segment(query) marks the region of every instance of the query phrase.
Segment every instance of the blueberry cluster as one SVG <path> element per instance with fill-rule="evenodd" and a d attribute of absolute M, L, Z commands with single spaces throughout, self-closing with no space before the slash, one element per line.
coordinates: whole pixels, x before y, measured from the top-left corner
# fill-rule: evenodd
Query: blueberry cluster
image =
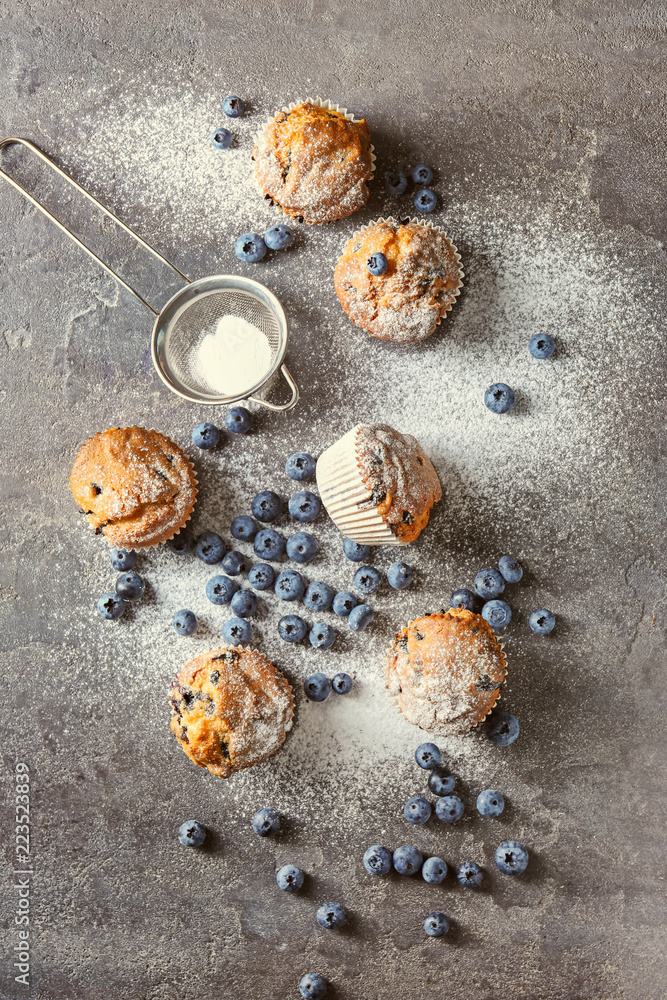
<path fill-rule="evenodd" d="M 127 603 L 141 599 L 145 592 L 145 582 L 141 575 L 133 571 L 137 558 L 136 551 L 113 548 L 110 555 L 112 567 L 121 572 L 116 581 L 115 590 L 103 594 L 97 601 L 96 608 L 99 615 L 104 619 L 115 621 L 121 618 L 127 608 Z"/>
<path fill-rule="evenodd" d="M 282 224 L 276 224 L 268 228 L 263 236 L 255 232 L 248 232 L 239 236 L 235 243 L 235 253 L 237 258 L 245 263 L 255 263 L 261 260 L 266 256 L 267 250 L 280 250 L 288 248 L 293 243 L 294 235 L 292 228 Z"/>
<path fill-rule="evenodd" d="M 442 858 L 435 856 L 424 858 L 422 852 L 414 845 L 403 845 L 392 851 L 379 843 L 368 848 L 362 857 L 365 870 L 375 876 L 386 875 L 393 869 L 397 874 L 411 876 L 421 873 L 423 880 L 429 884 L 441 884 L 448 875 L 448 865 Z M 459 821 L 464 813 L 464 805 L 459 796 L 452 794 L 457 780 L 442 765 L 442 753 L 434 743 L 425 743 L 416 748 L 415 759 L 418 765 L 429 772 L 428 788 L 436 797 L 435 812 L 438 819 L 447 824 Z M 503 841 L 496 850 L 494 858 L 497 869 L 506 874 L 521 874 L 527 867 L 529 855 L 525 847 L 516 841 Z M 487 789 L 479 793 L 476 803 L 477 810 L 482 817 L 496 818 L 502 814 L 505 805 L 503 795 L 496 789 Z M 432 804 L 421 796 L 414 796 L 404 805 L 404 817 L 411 824 L 424 825 L 432 815 Z M 466 888 L 477 888 L 483 883 L 484 873 L 480 866 L 472 861 L 465 861 L 456 868 L 455 875 L 459 884 Z M 436 911 L 428 914 L 424 922 L 425 934 L 438 938 L 449 931 L 449 920 L 442 912 Z"/>
<path fill-rule="evenodd" d="M 209 422 L 205 422 L 196 426 L 191 435 L 193 444 L 201 450 L 212 450 L 218 445 L 220 438 L 220 431 L 217 426 Z M 225 422 L 227 429 L 230 433 L 246 433 L 253 427 L 253 415 L 247 408 L 239 406 L 229 409 L 225 415 Z"/>
<path fill-rule="evenodd" d="M 413 204 L 420 213 L 429 213 L 435 210 L 438 203 L 436 194 L 429 188 L 434 176 L 432 168 L 425 164 L 418 164 L 409 170 L 411 180 L 417 189 L 413 196 Z M 385 174 L 385 188 L 390 196 L 399 196 L 404 194 L 408 186 L 408 177 L 404 171 L 393 171 Z"/>
<path fill-rule="evenodd" d="M 243 116 L 245 112 L 245 104 L 242 99 L 234 95 L 230 95 L 223 100 L 223 111 L 226 116 L 230 118 L 238 118 Z M 211 143 L 216 149 L 223 150 L 227 149 L 232 145 L 233 139 L 233 133 L 225 127 L 216 128 L 211 137 Z"/>
<path fill-rule="evenodd" d="M 348 674 L 343 672 L 336 674 L 330 681 L 322 672 L 316 672 L 305 679 L 304 684 L 304 690 L 307 698 L 312 701 L 319 702 L 326 700 L 333 690 L 336 694 L 345 695 L 351 691 L 353 686 L 353 678 Z"/>
<path fill-rule="evenodd" d="M 496 630 L 506 629 L 511 620 L 512 612 L 508 603 L 500 598 L 504 591 L 507 583 L 518 583 L 523 577 L 523 568 L 513 556 L 504 555 L 499 559 L 498 568 L 488 567 L 481 570 L 476 574 L 474 581 L 474 592 L 464 588 L 456 590 L 451 595 L 451 607 L 475 611 L 478 596 L 485 602 L 481 609 L 481 616 Z M 529 625 L 532 631 L 538 634 L 547 634 L 555 627 L 555 617 L 552 612 L 545 609 L 540 609 L 530 614 Z"/>

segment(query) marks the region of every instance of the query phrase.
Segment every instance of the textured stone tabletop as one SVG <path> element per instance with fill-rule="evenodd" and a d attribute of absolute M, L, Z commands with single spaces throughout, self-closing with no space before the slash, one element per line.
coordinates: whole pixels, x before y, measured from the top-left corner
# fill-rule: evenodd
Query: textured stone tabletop
<path fill-rule="evenodd" d="M 655 1000 L 664 996 L 665 382 L 665 4 L 560 0 L 504 3 L 276 2 L 24 2 L 0 4 L 0 132 L 28 137 L 187 274 L 243 273 L 263 281 L 283 302 L 292 327 L 286 360 L 302 391 L 298 407 L 285 415 L 256 409 L 256 429 L 204 454 L 191 447 L 190 432 L 204 418 L 224 424 L 224 411 L 187 404 L 163 388 L 150 363 L 151 315 L 0 178 L 0 340 L 3 435 L 0 475 L 0 621 L 3 655 L 2 739 L 3 955 L 0 996 L 63 1000 L 212 1000 L 219 997 L 294 998 L 304 972 L 325 974 L 332 1000 L 540 999 Z M 254 641 L 295 684 L 296 726 L 277 757 L 225 782 L 192 765 L 168 731 L 170 678 L 186 659 L 218 644 L 226 611 L 205 601 L 208 566 L 159 549 L 139 557 L 148 595 L 117 624 L 97 618 L 94 601 L 115 583 L 106 545 L 78 515 L 67 484 L 71 463 L 86 437 L 109 426 L 145 425 L 172 436 L 195 460 L 201 487 L 193 529 L 216 529 L 229 541 L 229 524 L 261 487 L 291 495 L 283 461 L 296 449 L 318 454 L 357 422 L 384 421 L 417 437 L 437 468 L 445 494 L 424 534 L 403 556 L 415 567 L 415 584 L 404 592 L 378 591 L 373 628 L 357 636 L 337 623 L 337 642 L 329 653 L 278 642 L 276 599 L 261 600 Z M 424 736 L 397 714 L 384 691 L 383 657 L 393 633 L 411 618 L 438 609 L 504 552 L 521 559 L 525 578 L 507 591 L 514 617 L 504 639 L 509 668 L 502 704 L 520 719 L 521 735 L 510 748 L 494 748 L 478 732 L 440 742 L 467 809 L 459 825 L 407 826 L 402 804 L 427 786 L 411 755 Z M 373 341 L 346 320 L 333 289 L 333 269 L 341 247 L 356 229 L 382 214 L 413 215 L 410 194 L 391 200 L 384 191 L 384 172 L 420 162 L 434 166 L 439 207 L 431 218 L 457 244 L 466 276 L 462 295 L 433 338 L 408 348 Z M 252 267 L 235 260 L 234 239 L 280 218 L 252 187 L 249 160 L 253 133 L 283 103 L 310 95 L 331 100 L 368 119 L 378 159 L 370 200 L 357 215 L 325 227 L 298 226 L 295 246 Z M 2 167 L 35 190 L 159 309 L 179 283 L 15 148 L 2 153 Z M 360 864 L 365 848 L 373 843 L 414 844 L 451 865 L 476 860 L 486 872 L 481 891 L 401 877 L 371 878 Z M 14 780 L 18 763 L 30 773 L 29 986 L 15 982 L 12 953 L 19 940 Z M 343 589 L 352 583 L 338 534 L 323 513 L 314 526 L 321 553 L 305 574 Z M 305 702 L 301 681 L 314 669 L 354 674 L 354 692 L 319 704 Z M 230 92 L 249 102 L 231 150 L 218 153 L 208 142 Z M 513 837 L 528 845 L 532 860 L 523 878 L 503 877 L 492 864 L 496 845 Z M 518 407 L 502 418 L 483 408 L 483 390 L 495 380 L 513 385 Z M 248 821 L 265 804 L 281 810 L 285 827 L 278 839 L 254 837 Z M 317 927 L 315 908 L 329 898 L 345 905 L 351 921 L 341 933 Z M 477 816 L 475 796 L 488 787 L 502 790 L 508 806 L 498 821 Z M 303 892 L 290 896 L 276 889 L 275 870 L 289 861 L 308 873 Z M 203 821 L 210 834 L 199 852 L 179 846 L 175 831 L 189 817 Z M 176 636 L 170 618 L 182 606 L 197 612 L 202 626 L 191 640 Z M 548 331 L 558 344 L 551 361 L 535 362 L 526 349 L 530 335 Z M 446 938 L 426 939 L 421 924 L 430 910 L 444 910 L 454 925 Z M 553 609 L 558 625 L 548 638 L 531 634 L 527 616 L 539 606 Z M 396 552 L 381 548 L 372 561 L 385 572 Z"/>

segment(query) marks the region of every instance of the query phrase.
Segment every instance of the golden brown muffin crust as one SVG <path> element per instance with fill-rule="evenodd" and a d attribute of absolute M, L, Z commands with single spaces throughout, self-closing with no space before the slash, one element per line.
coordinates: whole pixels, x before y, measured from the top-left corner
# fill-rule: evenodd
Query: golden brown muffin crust
<path fill-rule="evenodd" d="M 187 663 L 176 676 L 170 700 L 174 712 L 170 727 L 180 746 L 193 762 L 224 778 L 235 772 L 266 760 L 281 747 L 292 724 L 293 710 L 293 693 L 288 681 L 262 653 L 249 648 L 229 646 L 204 653 Z"/>
<path fill-rule="evenodd" d="M 359 426 L 356 441 L 357 464 L 364 483 L 372 492 L 367 504 L 374 506 L 397 537 L 409 544 L 417 538 L 428 522 L 431 508 L 442 496 L 442 489 L 435 469 L 414 436 L 401 434 L 388 425 L 379 423 Z"/>
<path fill-rule="evenodd" d="M 387 660 L 387 688 L 408 720 L 436 736 L 461 734 L 481 722 L 492 709 L 504 684 L 506 673 L 506 660 L 500 644 L 486 621 L 480 616 L 464 609 L 451 609 L 446 612 L 424 616 L 412 622 L 397 634 L 389 650 Z"/>
<path fill-rule="evenodd" d="M 366 184 L 372 175 L 372 162 L 370 146 L 370 130 L 365 120 L 353 122 L 338 112 L 304 102 L 292 110 L 279 112 L 258 137 L 252 156 L 255 162 L 255 178 L 261 193 L 270 198 L 293 218 L 302 218 L 308 223 L 324 223 L 347 217 L 364 204 L 369 194 Z"/>
<path fill-rule="evenodd" d="M 357 234 L 349 240 L 337 264 L 334 275 L 335 288 L 344 311 L 355 324 L 378 339 L 398 343 L 412 343 L 429 337 L 455 301 L 462 275 L 455 250 L 449 239 L 433 228 L 412 222 L 402 224 L 391 219 L 380 222 Z M 388 268 L 384 275 L 374 276 L 369 273 L 367 264 L 371 255 L 381 251 L 387 258 Z"/>
<path fill-rule="evenodd" d="M 126 548 L 144 548 L 169 539 L 187 522 L 193 510 L 197 493 L 196 480 L 192 464 L 187 456 L 173 441 L 153 430 L 137 427 L 108 429 L 95 435 L 86 442 L 75 459 L 70 476 L 70 486 L 74 498 L 98 533 L 102 532 L 110 544 Z"/>

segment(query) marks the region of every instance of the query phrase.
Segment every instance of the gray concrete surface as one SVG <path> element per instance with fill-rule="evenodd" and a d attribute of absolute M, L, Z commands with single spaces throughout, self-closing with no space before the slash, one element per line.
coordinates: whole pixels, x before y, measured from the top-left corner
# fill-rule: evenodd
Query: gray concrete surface
<path fill-rule="evenodd" d="M 325 230 L 301 231 L 295 249 L 253 271 L 283 299 L 293 324 L 288 361 L 303 390 L 291 415 L 262 414 L 254 434 L 197 459 L 202 493 L 194 525 L 223 531 L 260 485 L 290 492 L 280 462 L 296 447 L 318 452 L 358 420 L 385 420 L 422 438 L 444 482 L 445 500 L 412 553 L 418 580 L 412 592 L 378 595 L 375 628 L 363 639 L 342 634 L 326 662 L 307 649 L 288 651 L 273 638 L 278 611 L 267 599 L 257 623 L 258 642 L 295 683 L 299 702 L 295 730 L 275 760 L 225 783 L 194 768 L 170 737 L 166 696 L 172 671 L 193 652 L 214 646 L 222 619 L 201 603 L 206 570 L 162 552 L 141 557 L 149 596 L 116 627 L 96 619 L 93 600 L 115 580 L 102 542 L 84 529 L 66 485 L 71 462 L 86 436 L 115 423 L 154 426 L 188 447 L 191 427 L 209 414 L 166 393 L 146 358 L 151 317 L 7 186 L 0 186 L 0 333 L 2 419 L 0 614 L 3 655 L 2 740 L 3 998 L 292 998 L 305 971 L 322 971 L 336 1000 L 547 998 L 654 1000 L 665 995 L 664 941 L 665 317 L 665 11 L 662 2 L 366 3 L 90 3 L 0 4 L 0 133 L 29 136 L 191 275 L 241 270 L 231 251 L 237 233 L 275 217 L 236 186 L 253 127 L 285 101 L 317 93 L 368 117 L 382 170 L 423 159 L 437 168 L 438 221 L 463 253 L 467 287 L 446 326 L 426 344 L 398 353 L 366 340 L 341 314 L 330 279 L 338 248 L 355 227 L 391 209 L 378 183 L 362 213 Z M 521 718 L 522 736 L 510 749 L 496 752 L 477 733 L 444 747 L 469 809 L 457 828 L 408 830 L 401 803 L 424 785 L 409 757 L 421 734 L 386 714 L 380 664 L 391 633 L 415 614 L 436 608 L 504 550 L 518 554 L 526 567 L 507 638 L 510 673 L 505 703 Z M 439 889 L 394 877 L 375 883 L 360 868 L 363 849 L 376 841 L 417 844 L 453 864 L 472 857 L 486 868 L 485 890 L 473 896 L 447 882 Z M 54 185 L 12 153 L 2 163 L 33 185 L 160 302 L 174 287 Z M 28 763 L 31 777 L 30 987 L 15 983 L 11 954 L 18 939 L 13 779 L 16 761 Z M 230 91 L 250 99 L 234 167 L 215 184 L 205 136 L 220 123 L 220 101 Z M 358 693 L 336 704 L 303 705 L 299 681 L 323 662 L 355 673 Z M 491 424 L 480 410 L 483 387 L 507 373 L 521 393 L 515 423 Z M 493 846 L 510 835 L 526 841 L 533 859 L 524 879 L 512 881 L 493 873 Z M 528 331 L 550 327 L 560 345 L 555 368 L 522 367 Z M 341 587 L 350 582 L 334 529 L 321 522 L 321 575 Z M 270 802 L 287 817 L 279 842 L 261 843 L 249 832 L 248 817 Z M 495 828 L 473 817 L 474 794 L 489 785 L 505 791 L 509 810 Z M 330 897 L 346 903 L 352 922 L 341 935 L 316 929 L 315 904 Z M 286 899 L 275 888 L 274 869 L 292 859 L 310 875 L 303 895 Z M 174 831 L 186 817 L 199 817 L 211 831 L 205 849 L 195 854 L 178 847 Z M 199 611 L 203 629 L 188 647 L 170 631 L 170 614 L 185 603 Z M 529 611 L 547 602 L 560 620 L 550 639 L 537 641 L 526 628 Z M 448 940 L 425 941 L 420 923 L 431 909 L 444 909 L 455 923 Z M 172 160 L 159 151 L 183 141 Z"/>

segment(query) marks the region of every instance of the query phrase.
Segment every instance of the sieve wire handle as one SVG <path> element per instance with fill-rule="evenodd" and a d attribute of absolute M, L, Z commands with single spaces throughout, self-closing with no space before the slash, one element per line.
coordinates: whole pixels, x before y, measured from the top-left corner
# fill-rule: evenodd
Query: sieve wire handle
<path fill-rule="evenodd" d="M 281 371 L 291 390 L 291 398 L 286 404 L 275 404 L 271 403 L 266 400 L 252 396 L 247 397 L 252 401 L 257 403 L 273 411 L 283 411 L 288 410 L 294 407 L 298 401 L 299 397 L 299 388 L 284 363 L 281 367 Z"/>
<path fill-rule="evenodd" d="M 0 140 L 0 150 L 15 144 L 21 145 L 30 150 L 61 177 L 117 224 L 137 242 L 157 259 L 167 265 L 190 285 L 192 280 L 181 271 L 170 261 L 144 240 L 130 227 L 124 223 L 59 167 L 31 141 L 21 137 L 10 137 Z M 14 188 L 25 196 L 30 202 L 47 216 L 61 231 L 67 235 L 121 285 L 133 295 L 158 317 L 158 311 L 90 248 L 84 243 L 16 180 L 0 168 L 0 175 Z"/>

